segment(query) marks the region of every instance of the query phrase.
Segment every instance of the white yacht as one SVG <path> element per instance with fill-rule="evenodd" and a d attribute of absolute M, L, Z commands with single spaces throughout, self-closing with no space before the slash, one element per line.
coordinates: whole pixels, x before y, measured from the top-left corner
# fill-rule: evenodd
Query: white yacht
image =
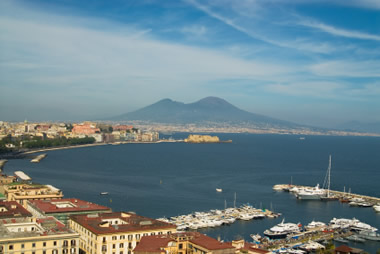
<path fill-rule="evenodd" d="M 374 205 L 373 208 L 376 212 L 380 212 L 380 204 L 376 204 L 378 205 Z"/>
<path fill-rule="evenodd" d="M 326 190 L 322 189 L 319 188 L 319 184 L 317 184 L 317 186 L 313 188 L 305 189 L 299 191 L 296 195 L 298 199 L 305 200 L 320 200 L 322 196 L 326 196 Z"/>
<path fill-rule="evenodd" d="M 310 230 L 321 229 L 327 226 L 326 225 L 326 224 L 322 222 L 314 221 L 313 219 L 313 221 L 309 223 L 309 224 L 305 226 L 305 229 Z"/>
<path fill-rule="evenodd" d="M 350 226 L 352 230 L 361 231 L 366 230 L 364 231 L 369 231 L 374 232 L 378 230 L 377 228 L 373 227 L 368 224 L 362 222 L 357 219 L 353 218 L 351 221 L 351 225 Z"/>
<path fill-rule="evenodd" d="M 284 223 L 284 220 L 282 220 L 282 222 L 273 227 L 268 230 L 266 230 L 264 231 L 264 235 L 265 235 L 272 239 L 279 239 L 284 238 L 288 235 L 293 233 L 297 233 L 301 231 L 300 230 L 299 224 L 291 223 Z"/>

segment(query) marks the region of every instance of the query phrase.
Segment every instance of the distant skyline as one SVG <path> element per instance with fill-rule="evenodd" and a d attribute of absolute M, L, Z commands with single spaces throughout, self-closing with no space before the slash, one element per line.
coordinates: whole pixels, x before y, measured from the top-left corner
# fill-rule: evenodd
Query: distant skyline
<path fill-rule="evenodd" d="M 349 121 L 380 122 L 380 1 L 370 0 L 238 0 L 209 0 L 114 0 L 81 1 L 73 0 L 2 0 L 0 4 L 0 121 L 83 120 L 114 116 L 133 111 L 166 98 L 187 103 L 195 102 L 207 96 L 219 97 L 247 111 L 297 123 L 325 127 L 331 127 Z"/>

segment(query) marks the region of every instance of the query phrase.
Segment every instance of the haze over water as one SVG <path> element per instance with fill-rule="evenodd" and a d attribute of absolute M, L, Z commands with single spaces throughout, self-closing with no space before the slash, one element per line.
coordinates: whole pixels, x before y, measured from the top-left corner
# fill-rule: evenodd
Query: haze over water
<path fill-rule="evenodd" d="M 227 206 L 233 206 L 235 192 L 237 197 L 236 204 L 249 203 L 258 208 L 270 208 L 283 214 L 281 218 L 257 220 L 246 222 L 239 221 L 230 226 L 201 230 L 210 236 L 228 240 L 241 236 L 250 241 L 249 234 L 256 233 L 262 234 L 264 230 L 278 223 L 284 218 L 289 222 L 306 224 L 313 220 L 328 222 L 334 217 L 356 218 L 380 229 L 380 214 L 376 214 L 372 208 L 356 208 L 337 202 L 298 201 L 292 194 L 272 191 L 272 185 L 282 183 L 290 183 L 292 177 L 293 184 L 309 185 L 323 184 L 328 164 L 328 156 L 332 154 L 331 189 L 343 191 L 343 187 L 356 193 L 379 197 L 380 193 L 379 181 L 380 147 L 380 138 L 352 137 L 308 136 L 301 141 L 298 136 L 235 134 L 217 134 L 223 140 L 232 139 L 234 143 L 214 144 L 196 144 L 174 143 L 112 145 L 51 151 L 45 159 L 38 164 L 33 164 L 26 160 L 10 160 L 3 171 L 10 174 L 17 170 L 22 170 L 36 182 L 53 185 L 63 190 L 65 197 L 74 197 L 109 206 L 115 211 L 134 211 L 139 214 L 153 218 L 166 217 L 213 209 L 223 209 L 226 201 Z M 350 243 L 350 246 L 361 248 L 373 254 L 380 247 L 379 243 L 367 241 L 365 245 Z M 110 196 L 100 196 L 99 192 L 109 192 Z M 215 188 L 223 188 L 223 193 L 216 193 Z M 181 138 L 186 136 L 178 133 L 175 138 Z"/>

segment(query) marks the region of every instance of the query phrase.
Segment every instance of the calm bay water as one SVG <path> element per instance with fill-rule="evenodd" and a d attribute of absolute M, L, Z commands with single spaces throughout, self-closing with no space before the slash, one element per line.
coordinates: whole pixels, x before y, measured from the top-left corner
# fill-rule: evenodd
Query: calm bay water
<path fill-rule="evenodd" d="M 380 138 L 366 137 L 341 137 L 307 136 L 305 140 L 300 140 L 298 136 L 278 135 L 217 134 L 223 140 L 232 139 L 234 143 L 212 144 L 196 144 L 174 143 L 112 145 L 52 151 L 48 152 L 48 156 L 38 164 L 31 164 L 28 159 L 8 161 L 4 171 L 9 174 L 21 169 L 36 182 L 53 185 L 63 190 L 65 197 L 74 197 L 109 206 L 115 211 L 132 211 L 145 216 L 157 218 L 213 209 L 223 209 L 226 201 L 228 206 L 233 206 L 235 192 L 237 197 L 236 204 L 249 203 L 259 208 L 272 208 L 284 215 L 277 219 L 254 220 L 249 222 L 238 221 L 232 225 L 200 231 L 214 237 L 230 240 L 240 236 L 250 241 L 249 233 L 261 233 L 266 229 L 278 223 L 284 218 L 289 222 L 308 224 L 312 219 L 327 222 L 334 217 L 357 218 L 380 229 L 380 214 L 376 214 L 372 208 L 356 208 L 337 202 L 298 201 L 292 194 L 272 191 L 272 185 L 282 183 L 290 183 L 291 177 L 294 184 L 311 185 L 322 184 L 327 170 L 329 153 L 332 155 L 331 187 L 336 190 L 351 189 L 352 193 L 357 193 L 380 197 Z M 362 248 L 373 254 L 380 247 L 380 243 L 367 241 L 365 245 L 350 243 L 350 246 Z M 99 192 L 109 192 L 110 196 L 100 196 Z M 215 188 L 223 188 L 223 193 L 216 193 Z M 178 133 L 175 138 L 185 137 Z"/>

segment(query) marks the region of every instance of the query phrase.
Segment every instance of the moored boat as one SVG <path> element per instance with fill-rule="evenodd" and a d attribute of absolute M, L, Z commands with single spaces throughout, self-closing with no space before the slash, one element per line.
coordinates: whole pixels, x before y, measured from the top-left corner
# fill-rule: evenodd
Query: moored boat
<path fill-rule="evenodd" d="M 300 231 L 300 224 L 290 223 L 284 223 L 284 220 L 282 220 L 282 222 L 269 229 L 264 231 L 264 235 L 267 236 L 272 239 L 280 239 L 285 238 L 289 235 L 295 233 L 299 233 Z"/>

